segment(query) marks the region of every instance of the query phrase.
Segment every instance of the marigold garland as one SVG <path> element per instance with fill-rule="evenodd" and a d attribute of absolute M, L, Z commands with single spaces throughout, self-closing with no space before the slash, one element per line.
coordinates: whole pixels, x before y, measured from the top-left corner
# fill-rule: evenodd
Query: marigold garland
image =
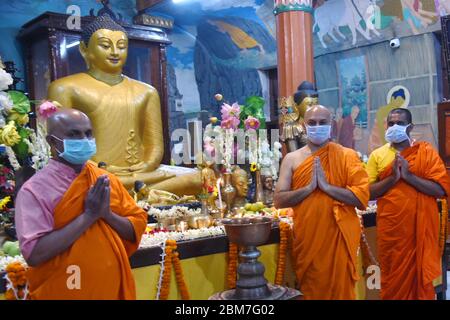
<path fill-rule="evenodd" d="M 28 298 L 28 291 L 26 275 L 26 270 L 24 266 L 19 262 L 13 262 L 8 265 L 5 270 L 6 271 L 7 289 L 5 293 L 5 300 L 24 300 Z"/>
<path fill-rule="evenodd" d="M 448 204 L 446 199 L 442 199 L 441 202 L 441 220 L 440 227 L 439 246 L 441 254 L 441 255 L 444 253 L 446 240 L 447 240 L 448 232 Z"/>
<path fill-rule="evenodd" d="M 238 248 L 237 244 L 229 242 L 228 265 L 227 282 L 229 290 L 230 289 L 232 289 L 236 287 L 237 276 L 238 254 Z"/>
<path fill-rule="evenodd" d="M 161 286 L 160 288 L 159 299 L 162 300 L 167 300 L 170 292 L 170 285 L 172 266 L 174 267 L 177 286 L 180 292 L 182 300 L 189 300 L 190 297 L 183 273 L 181 263 L 177 249 L 177 245 L 176 240 L 170 239 L 166 241 L 165 250 L 165 254 L 164 267 Z"/>
<path fill-rule="evenodd" d="M 178 252 L 175 252 L 173 256 L 173 262 L 175 273 L 177 285 L 181 295 L 182 300 L 190 300 L 190 296 L 188 290 L 184 277 Z"/>
<path fill-rule="evenodd" d="M 291 225 L 285 222 L 280 222 L 279 228 L 280 232 L 280 243 L 279 247 L 278 260 L 277 269 L 275 277 L 275 285 L 282 285 L 286 268 L 286 257 L 288 246 L 289 235 L 291 231 Z"/>

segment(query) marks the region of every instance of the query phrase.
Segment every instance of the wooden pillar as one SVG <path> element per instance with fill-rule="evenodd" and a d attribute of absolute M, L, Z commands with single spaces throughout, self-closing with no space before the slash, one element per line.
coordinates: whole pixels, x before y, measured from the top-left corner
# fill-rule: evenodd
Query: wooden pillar
<path fill-rule="evenodd" d="M 313 33 L 312 35 L 313 17 L 313 11 L 312 0 L 275 0 L 275 6 L 274 13 L 276 17 L 277 35 L 278 78 L 278 108 L 283 103 L 293 104 L 293 96 L 296 91 L 298 86 L 305 80 L 314 83 Z M 280 129 L 282 124 L 280 121 Z"/>

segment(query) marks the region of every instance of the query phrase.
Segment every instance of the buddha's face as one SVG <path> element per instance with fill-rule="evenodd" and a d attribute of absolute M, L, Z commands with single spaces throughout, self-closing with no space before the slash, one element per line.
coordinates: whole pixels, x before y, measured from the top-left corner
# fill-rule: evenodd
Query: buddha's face
<path fill-rule="evenodd" d="M 121 31 L 115 31 L 104 29 L 99 29 L 91 36 L 87 48 L 83 42 L 80 43 L 80 51 L 84 58 L 87 64 L 89 69 L 98 69 L 106 73 L 120 73 L 126 61 L 128 52 L 128 39 L 125 33 Z"/>
<path fill-rule="evenodd" d="M 402 107 L 405 101 L 402 97 L 399 96 L 395 98 L 393 97 L 391 97 L 391 103 L 390 103 L 393 107 L 398 108 Z"/>
<path fill-rule="evenodd" d="M 248 188 L 248 179 L 246 175 L 240 174 L 235 174 L 233 181 L 234 183 L 234 187 L 236 188 L 237 194 L 240 197 L 245 197 L 247 196 Z"/>
<path fill-rule="evenodd" d="M 303 118 L 306 111 L 308 107 L 319 104 L 318 103 L 318 98 L 312 97 L 305 97 L 300 103 L 297 108 L 298 112 L 299 115 Z"/>

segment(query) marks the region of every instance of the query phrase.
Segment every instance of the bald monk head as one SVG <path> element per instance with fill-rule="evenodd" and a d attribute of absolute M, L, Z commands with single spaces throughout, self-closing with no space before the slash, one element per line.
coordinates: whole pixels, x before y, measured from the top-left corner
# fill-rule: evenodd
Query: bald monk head
<path fill-rule="evenodd" d="M 315 146 L 319 146 L 323 145 L 328 142 L 330 138 L 331 126 L 331 112 L 325 107 L 321 105 L 313 105 L 305 111 L 304 121 L 307 133 L 308 143 Z"/>
<path fill-rule="evenodd" d="M 46 139 L 51 147 L 51 151 L 52 157 L 56 160 L 64 163 L 72 167 L 77 171 L 81 169 L 82 165 L 94 155 L 96 150 L 95 140 L 93 136 L 91 122 L 87 115 L 75 109 L 63 109 L 49 116 L 47 123 L 47 135 Z"/>

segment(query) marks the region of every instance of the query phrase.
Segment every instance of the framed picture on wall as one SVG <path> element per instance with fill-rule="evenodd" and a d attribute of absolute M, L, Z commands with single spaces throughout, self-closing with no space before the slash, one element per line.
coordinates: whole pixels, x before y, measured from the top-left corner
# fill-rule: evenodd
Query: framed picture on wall
<path fill-rule="evenodd" d="M 439 147 L 439 151 L 440 155 L 444 162 L 446 166 L 448 171 L 450 172 L 450 103 L 448 100 L 447 102 L 439 103 L 437 111 L 438 111 L 438 131 Z"/>

